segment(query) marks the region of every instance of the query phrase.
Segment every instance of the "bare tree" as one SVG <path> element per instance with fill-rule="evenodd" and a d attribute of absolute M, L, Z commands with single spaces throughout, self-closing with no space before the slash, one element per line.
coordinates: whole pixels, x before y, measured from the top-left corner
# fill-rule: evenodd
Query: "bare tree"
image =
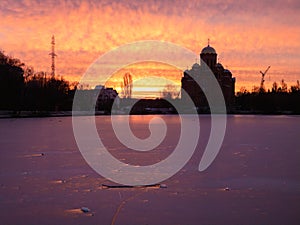
<path fill-rule="evenodd" d="M 281 84 L 281 92 L 287 92 L 287 85 L 284 80 L 285 79 L 282 79 Z"/>
<path fill-rule="evenodd" d="M 274 82 L 272 86 L 272 92 L 276 93 L 277 91 L 278 93 L 278 86 L 277 82 Z"/>
<path fill-rule="evenodd" d="M 131 98 L 132 92 L 132 86 L 133 88 L 132 81 L 132 75 L 129 73 L 125 73 L 125 75 L 123 77 L 123 85 L 121 85 L 122 91 L 123 89 L 123 96 L 126 98 Z"/>
<path fill-rule="evenodd" d="M 296 93 L 300 91 L 300 84 L 298 79 L 296 85 L 292 85 L 290 89 L 290 90 L 292 93 Z"/>
<path fill-rule="evenodd" d="M 241 95 L 249 93 L 245 86 L 243 86 L 241 87 L 239 92 L 237 92 L 237 95 Z"/>
<path fill-rule="evenodd" d="M 259 93 L 260 91 L 260 87 L 256 86 L 253 86 L 252 93 Z"/>
<path fill-rule="evenodd" d="M 34 69 L 34 68 L 30 66 L 29 66 L 25 68 L 24 73 L 24 78 L 26 83 L 32 76 L 34 76 L 34 72 L 35 74 Z"/>
<path fill-rule="evenodd" d="M 179 97 L 179 93 L 175 85 L 171 84 L 166 84 L 161 94 L 161 97 L 167 99 L 174 99 Z"/>

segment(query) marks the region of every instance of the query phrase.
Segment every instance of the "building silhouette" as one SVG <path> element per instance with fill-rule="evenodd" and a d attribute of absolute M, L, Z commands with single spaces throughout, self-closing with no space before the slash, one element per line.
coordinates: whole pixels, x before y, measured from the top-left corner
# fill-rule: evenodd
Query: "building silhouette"
<path fill-rule="evenodd" d="M 118 99 L 118 93 L 115 89 L 101 85 L 97 85 L 94 90 L 92 90 L 94 93 L 94 98 L 96 98 L 96 104 L 95 109 L 98 110 L 103 110 L 108 111 L 110 112 L 114 101 L 117 99 Z M 94 99 L 93 101 L 95 101 Z"/>
<path fill-rule="evenodd" d="M 182 77 L 181 82 L 182 89 L 184 89 L 186 93 L 182 93 L 181 97 L 184 102 L 188 95 L 193 101 L 198 110 L 203 111 L 207 111 L 209 107 L 204 93 L 207 93 L 207 91 L 211 91 L 213 95 L 214 88 L 209 86 L 209 82 L 205 79 L 205 75 L 211 75 L 211 73 L 207 73 L 209 68 L 215 77 L 219 84 L 223 94 L 226 105 L 228 111 L 231 111 L 234 103 L 235 83 L 235 79 L 232 74 L 228 69 L 225 69 L 221 63 L 217 62 L 217 54 L 214 48 L 209 45 L 209 44 L 201 50 L 200 57 L 200 64 L 197 63 L 193 64 L 192 68 L 185 70 Z M 195 80 L 200 81 L 204 90 L 201 89 Z M 204 63 L 207 65 L 205 67 Z"/>

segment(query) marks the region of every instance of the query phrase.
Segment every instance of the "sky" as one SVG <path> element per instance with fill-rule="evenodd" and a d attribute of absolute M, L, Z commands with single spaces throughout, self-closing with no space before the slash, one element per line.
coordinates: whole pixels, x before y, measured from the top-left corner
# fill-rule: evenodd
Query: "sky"
<path fill-rule="evenodd" d="M 261 77 L 260 70 L 264 71 L 270 64 L 271 68 L 266 76 L 265 86 L 269 89 L 274 81 L 279 83 L 283 78 L 288 85 L 294 85 L 300 77 L 300 0 L 241 0 L 237 1 L 229 0 L 191 0 L 187 1 L 157 0 L 121 0 L 117 1 L 107 0 L 1 0 L 0 9 L 0 49 L 9 55 L 20 59 L 27 65 L 33 66 L 36 71 L 45 71 L 51 74 L 51 58 L 49 54 L 51 50 L 51 36 L 55 34 L 56 44 L 56 74 L 62 76 L 69 81 L 79 81 L 85 72 L 98 57 L 113 49 L 128 43 L 145 40 L 157 40 L 171 42 L 188 49 L 198 55 L 207 44 L 207 39 L 210 38 L 210 45 L 216 49 L 218 56 L 218 61 L 236 77 L 236 92 L 243 86 L 250 90 L 255 86 L 259 86 Z M 143 73 L 169 79 L 179 87 L 182 71 L 160 63 L 156 67 L 152 64 L 142 63 L 129 66 L 116 72 L 113 77 L 121 77 L 125 70 L 130 70 L 134 81 L 138 81 Z M 110 81 L 107 83 L 119 90 L 121 79 L 114 82 Z M 143 90 L 143 81 L 136 84 L 136 89 Z M 158 82 L 147 81 L 144 88 L 151 86 Z M 191 67 L 195 63 L 194 59 L 187 68 Z M 157 71 L 152 70 L 157 67 Z"/>

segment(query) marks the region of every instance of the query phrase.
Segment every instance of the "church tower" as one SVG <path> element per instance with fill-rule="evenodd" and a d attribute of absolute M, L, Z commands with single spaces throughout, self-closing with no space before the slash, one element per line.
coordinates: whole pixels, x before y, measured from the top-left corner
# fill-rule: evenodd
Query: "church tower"
<path fill-rule="evenodd" d="M 212 48 L 209 44 L 209 39 L 208 42 L 208 46 L 202 49 L 201 53 L 200 54 L 200 59 L 202 59 L 207 65 L 212 71 L 213 69 L 217 63 L 217 54 L 214 48 Z"/>
<path fill-rule="evenodd" d="M 234 105 L 235 87 L 235 79 L 232 74 L 228 69 L 224 69 L 221 63 L 217 63 L 217 54 L 214 48 L 209 45 L 209 39 L 208 41 L 208 45 L 202 49 L 200 54 L 201 64 L 195 63 L 191 69 L 184 70 L 183 76 L 181 80 L 181 86 L 184 91 L 181 97 L 183 104 L 188 97 L 192 99 L 194 103 L 197 108 L 198 112 L 209 112 L 209 106 L 204 92 L 207 90 L 213 91 L 214 87 L 210 87 L 208 81 L 207 84 L 203 75 L 207 72 L 204 63 L 208 66 L 215 77 L 222 91 L 227 108 L 229 111 L 233 110 Z M 199 79 L 204 78 L 200 81 L 203 81 L 204 86 L 200 88 L 195 79 Z"/>

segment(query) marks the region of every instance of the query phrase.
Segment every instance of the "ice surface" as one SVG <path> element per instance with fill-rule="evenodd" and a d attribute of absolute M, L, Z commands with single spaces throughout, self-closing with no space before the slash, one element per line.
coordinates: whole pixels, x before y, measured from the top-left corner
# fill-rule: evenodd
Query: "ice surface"
<path fill-rule="evenodd" d="M 211 166 L 203 172 L 198 172 L 198 165 L 210 133 L 210 116 L 200 116 L 201 134 L 197 149 L 189 163 L 178 173 L 162 183 L 168 188 L 115 188 L 103 189 L 102 184 L 116 185 L 92 170 L 84 160 L 77 147 L 72 131 L 72 117 L 52 118 L 0 119 L 0 224 L 299 224 L 300 220 L 300 125 L 300 116 L 229 116 L 226 135 L 220 152 Z M 96 118 L 98 132 L 113 155 L 123 162 L 141 166 L 157 162 L 167 157 L 176 146 L 180 132 L 180 120 L 175 116 L 162 116 L 172 131 L 157 149 L 147 152 L 139 152 L 128 150 L 116 140 L 111 129 L 109 116 L 100 116 Z M 146 138 L 149 133 L 147 122 L 151 116 L 132 116 L 132 129 L 139 138 Z M 83 213 L 81 207 L 91 209 L 92 213 Z"/>

